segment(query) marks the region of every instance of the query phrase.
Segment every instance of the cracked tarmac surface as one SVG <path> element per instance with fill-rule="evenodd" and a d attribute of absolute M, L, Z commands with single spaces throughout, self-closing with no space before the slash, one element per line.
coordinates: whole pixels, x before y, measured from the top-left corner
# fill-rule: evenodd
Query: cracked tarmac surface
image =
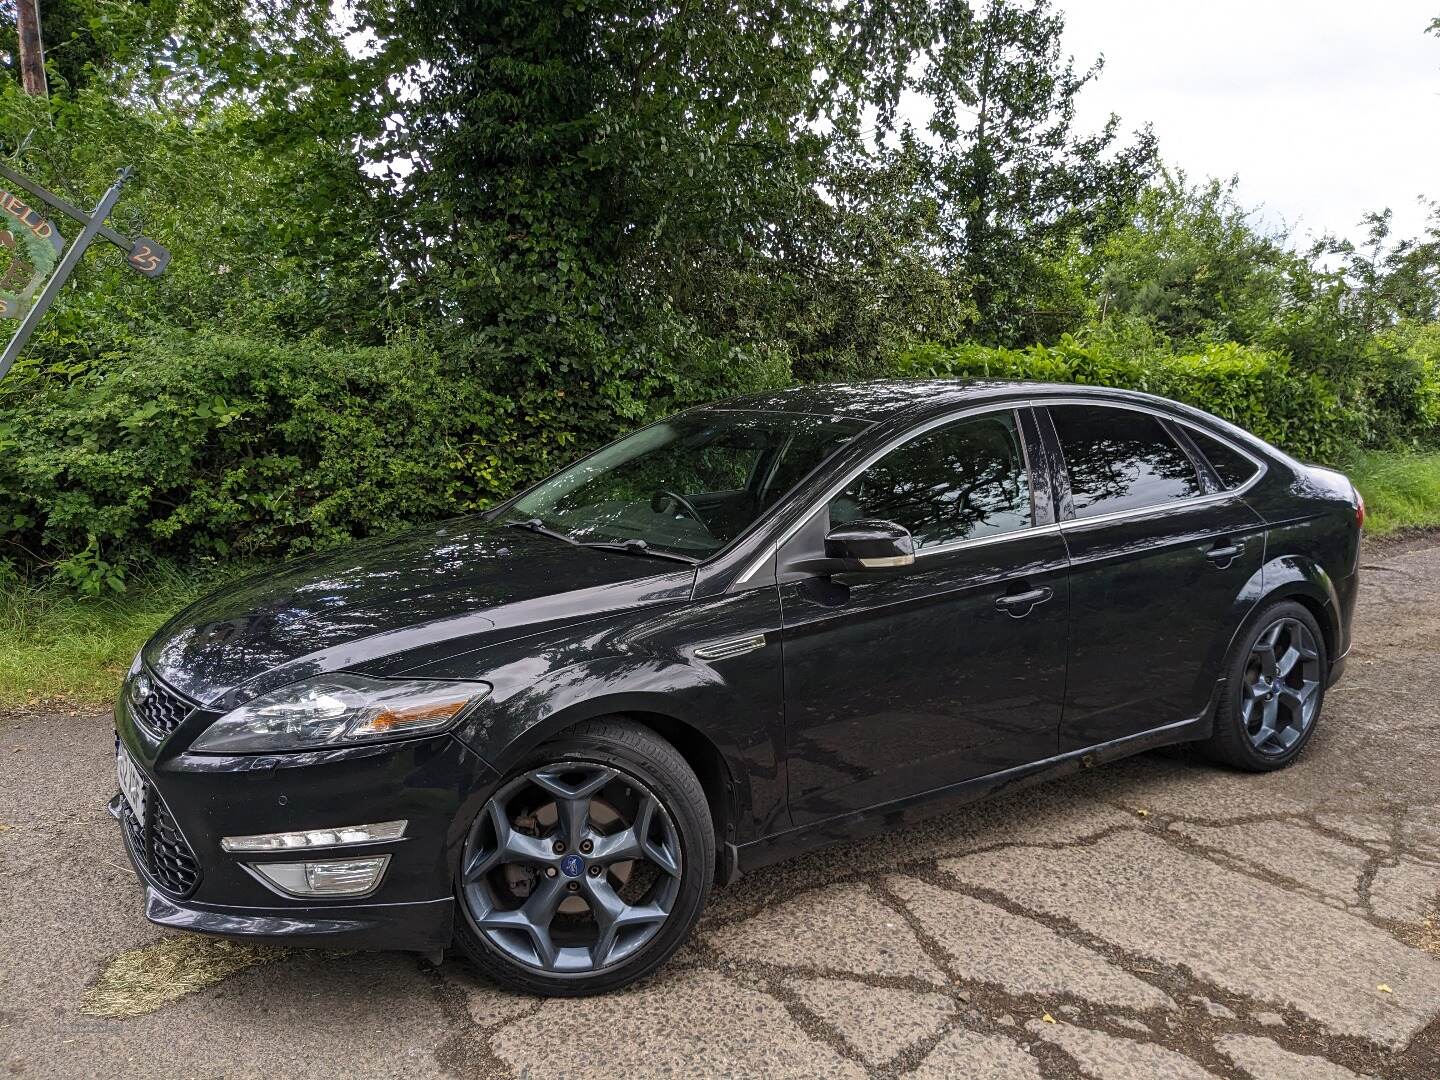
<path fill-rule="evenodd" d="M 764 870 L 716 893 L 695 937 L 656 978 L 613 996 L 562 1003 L 512 995 L 483 982 L 456 958 L 437 968 L 417 956 L 266 949 L 224 953 L 215 942 L 150 927 L 105 801 L 113 789 L 108 716 L 0 715 L 0 1066 L 11 1076 L 582 1076 L 599 1074 L 771 1076 L 1299 1080 L 1440 1078 L 1440 543 L 1368 549 L 1353 656 L 1309 748 L 1292 769 L 1262 777 L 1228 772 L 1178 752 L 1151 754 L 952 812 L 915 827 Z"/>

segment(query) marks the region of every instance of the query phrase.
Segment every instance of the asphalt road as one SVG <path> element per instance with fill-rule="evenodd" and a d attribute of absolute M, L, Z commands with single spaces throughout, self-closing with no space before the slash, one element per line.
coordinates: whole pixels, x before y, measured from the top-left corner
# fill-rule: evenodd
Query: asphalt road
<path fill-rule="evenodd" d="M 415 955 L 305 952 L 232 945 L 158 930 L 142 920 L 139 891 L 103 803 L 114 790 L 108 715 L 0 716 L 0 1066 L 14 1076 L 453 1076 L 646 1075 L 1195 1078 L 1338 1080 L 1355 1076 L 1440 1078 L 1440 544 L 1369 550 L 1353 660 L 1308 751 L 1288 772 L 1246 777 L 1173 754 L 1154 754 L 976 806 L 881 840 L 827 852 L 757 874 L 715 895 L 697 938 L 656 979 L 622 994 L 570 1004 L 512 996 L 485 985 L 453 959 L 437 969 Z"/>

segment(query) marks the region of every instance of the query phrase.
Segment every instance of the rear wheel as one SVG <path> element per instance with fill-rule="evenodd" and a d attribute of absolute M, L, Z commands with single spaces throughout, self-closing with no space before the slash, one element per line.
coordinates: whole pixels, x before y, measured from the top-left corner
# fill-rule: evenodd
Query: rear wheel
<path fill-rule="evenodd" d="M 1264 608 L 1237 641 L 1228 663 L 1226 693 L 1216 716 L 1214 735 L 1202 746 L 1211 758 L 1250 771 L 1269 771 L 1287 766 L 1297 757 L 1312 735 L 1323 707 L 1328 660 L 1323 634 L 1307 607 L 1292 601 L 1281 601 Z"/>
<path fill-rule="evenodd" d="M 708 805 L 697 777 L 674 747 L 649 730 L 624 720 L 583 723 L 543 746 L 499 785 L 469 830 L 456 886 L 463 917 L 457 924 L 457 943 L 482 971 L 501 984 L 541 995 L 576 996 L 613 990 L 649 974 L 674 952 L 696 922 L 713 878 L 716 845 Z"/>

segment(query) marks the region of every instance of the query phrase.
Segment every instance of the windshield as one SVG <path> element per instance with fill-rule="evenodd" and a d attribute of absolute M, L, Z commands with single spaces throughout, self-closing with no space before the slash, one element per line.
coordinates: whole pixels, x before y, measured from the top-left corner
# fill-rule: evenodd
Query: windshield
<path fill-rule="evenodd" d="M 642 542 L 650 547 L 704 559 L 728 544 L 806 474 L 869 424 L 848 418 L 760 411 L 700 410 L 651 425 L 551 477 L 510 507 L 508 520 L 529 522 L 581 542 Z"/>

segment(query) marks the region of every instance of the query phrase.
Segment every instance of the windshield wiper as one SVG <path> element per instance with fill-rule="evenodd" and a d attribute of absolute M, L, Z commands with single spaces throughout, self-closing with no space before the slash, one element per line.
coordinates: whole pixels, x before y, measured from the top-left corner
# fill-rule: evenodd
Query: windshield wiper
<path fill-rule="evenodd" d="M 578 541 L 578 546 L 617 553 L 677 561 L 693 565 L 698 564 L 700 559 L 679 553 L 652 547 L 643 539 L 627 539 L 618 542 L 596 541 Z"/>
<path fill-rule="evenodd" d="M 567 534 L 547 527 L 539 517 L 525 520 L 513 520 L 505 522 L 506 526 L 524 529 L 539 534 L 551 537 L 572 545 L 578 545 L 578 541 Z"/>

